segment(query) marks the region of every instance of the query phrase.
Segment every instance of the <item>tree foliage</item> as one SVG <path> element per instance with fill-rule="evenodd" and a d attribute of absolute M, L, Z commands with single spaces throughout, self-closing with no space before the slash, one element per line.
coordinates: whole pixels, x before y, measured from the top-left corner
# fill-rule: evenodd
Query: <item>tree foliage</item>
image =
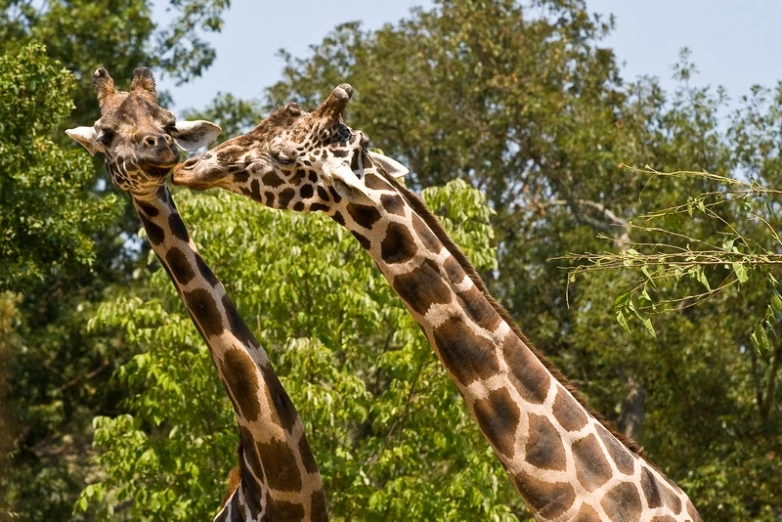
<path fill-rule="evenodd" d="M 89 158 L 70 147 L 66 149 L 52 142 L 51 132 L 70 112 L 75 84 L 73 77 L 56 62 L 46 57 L 44 47 L 30 44 L 17 54 L 0 56 L 0 173 L 0 290 L 22 291 L 35 280 L 41 280 L 50 272 L 92 263 L 95 258 L 91 236 L 115 216 L 116 200 L 112 195 L 99 200 L 89 189 L 94 175 Z"/>
<path fill-rule="evenodd" d="M 322 215 L 271 211 L 227 193 L 200 195 L 180 191 L 175 194 L 195 240 L 267 350 L 302 417 L 325 479 L 332 513 L 336 519 L 386 520 L 407 518 L 461 520 L 471 518 L 513 520 L 512 511 L 520 502 L 421 332 L 374 265 L 348 232 Z M 131 520 L 186 520 L 207 518 L 217 512 L 220 491 L 229 468 L 235 463 L 236 430 L 231 408 L 207 352 L 165 273 L 153 256 L 149 256 L 149 298 L 123 296 L 102 306 L 93 320 L 94 328 L 120 331 L 140 351 L 117 373 L 122 384 L 139 391 L 126 401 L 130 415 L 95 419 L 95 444 L 102 450 L 98 461 L 109 475 L 84 491 L 79 507 L 98 510 L 110 519 L 132 498 Z M 495 264 L 488 208 L 481 193 L 456 180 L 445 187 L 427 189 L 423 194 L 430 206 L 445 216 L 445 223 L 480 267 L 491 270 Z"/>
<path fill-rule="evenodd" d="M 121 84 L 140 63 L 173 73 L 180 82 L 194 77 L 210 64 L 215 54 L 200 35 L 221 28 L 220 14 L 230 3 L 225 0 L 171 1 L 172 21 L 160 28 L 151 18 L 151 2 L 138 0 L 58 1 L 0 0 L 0 301 L 0 324 L 10 325 L 11 333 L 3 333 L 0 394 L 2 433 L 0 447 L 0 520 L 72 520 L 72 508 L 87 479 L 98 469 L 91 463 L 92 417 L 120 413 L 118 404 L 127 391 L 109 381 L 113 371 L 130 356 L 117 333 L 97 334 L 86 331 L 87 320 L 114 285 L 130 288 L 138 254 L 134 249 L 135 222 L 126 198 L 117 198 L 112 187 L 94 166 L 103 167 L 66 139 L 63 128 L 90 123 L 100 115 L 89 78 L 99 64 L 111 70 Z"/>
<path fill-rule="evenodd" d="M 304 57 L 287 56 L 283 80 L 267 90 L 269 107 L 289 98 L 310 105 L 335 84 L 347 80 L 357 89 L 356 101 L 349 106 L 351 124 L 366 131 L 376 145 L 411 166 L 413 183 L 422 187 L 462 178 L 486 193 L 499 248 L 497 270 L 485 273 L 493 290 L 511 310 L 529 337 L 558 363 L 601 411 L 644 445 L 653 459 L 689 492 L 706 520 L 776 520 L 782 492 L 772 470 L 782 448 L 782 410 L 773 353 L 779 342 L 763 323 L 771 348 L 762 357 L 751 339 L 766 341 L 758 327 L 765 319 L 781 273 L 772 265 L 750 285 L 733 288 L 702 307 L 680 309 L 651 321 L 647 309 L 638 313 L 649 329 L 625 331 L 616 321 L 617 307 L 634 316 L 626 294 L 634 285 L 631 274 L 600 273 L 570 281 L 557 258 L 571 252 L 629 253 L 634 244 L 648 244 L 651 250 L 661 239 L 654 231 L 638 229 L 642 216 L 689 202 L 697 212 L 699 194 L 725 195 L 717 180 L 684 176 L 650 183 L 619 165 L 648 165 L 658 173 L 684 169 L 719 173 L 719 177 L 752 178 L 764 187 L 779 188 L 779 92 L 757 87 L 732 111 L 726 91 L 697 85 L 697 70 L 686 49 L 673 69 L 678 88 L 666 93 L 656 78 L 642 77 L 630 82 L 621 77 L 613 52 L 600 42 L 613 27 L 613 19 L 591 15 L 581 1 L 439 0 L 431 11 L 418 10 L 401 23 L 366 32 L 357 23 L 340 26 Z M 761 221 L 751 221 L 747 210 L 739 204 L 720 208 L 722 220 L 681 218 L 689 236 L 722 247 L 732 225 L 764 252 L 780 252 L 773 236 Z M 667 297 L 702 293 L 702 276 L 680 278 Z M 758 199 L 751 210 L 778 230 L 779 208 Z M 713 289 L 734 269 L 719 266 L 709 279 Z M 670 220 L 660 225 L 677 232 Z M 684 248 L 684 238 L 670 243 Z"/>
<path fill-rule="evenodd" d="M 0 50 L 7 52 L 32 41 L 46 45 L 49 55 L 61 62 L 76 78 L 78 86 L 75 96 L 74 124 L 84 124 L 99 117 L 98 107 L 91 85 L 92 72 L 99 66 L 107 67 L 118 81 L 130 77 L 134 68 L 140 65 L 151 67 L 170 75 L 179 83 L 184 83 L 202 74 L 214 61 L 215 51 L 204 37 L 205 33 L 218 32 L 222 29 L 222 12 L 230 6 L 230 0 L 171 0 L 165 2 L 170 21 L 162 27 L 152 19 L 152 2 L 148 0 L 52 0 L 45 2 L 36 2 L 28 0 L 0 0 Z"/>
<path fill-rule="evenodd" d="M 780 381 L 779 267 L 760 258 L 778 256 L 782 87 L 756 87 L 744 96 L 698 85 L 697 70 L 686 51 L 673 69 L 678 87 L 667 92 L 654 77 L 622 78 L 613 51 L 602 43 L 615 21 L 590 13 L 582 0 L 439 0 L 396 24 L 367 32 L 357 23 L 341 25 L 303 57 L 283 53 L 285 72 L 260 103 L 224 95 L 189 113 L 217 120 L 229 136 L 248 129 L 269 109 L 291 100 L 311 108 L 336 85 L 348 80 L 357 90 L 346 120 L 369 134 L 375 146 L 411 166 L 413 188 L 431 187 L 425 198 L 438 214 L 450 217 L 449 229 L 527 334 L 585 392 L 595 407 L 640 441 L 654 461 L 689 493 L 706 521 L 776 522 L 782 514 L 778 464 L 782 449 L 782 393 Z M 145 520 L 205 518 L 214 513 L 235 455 L 233 419 L 208 357 L 169 282 L 136 234 L 138 223 L 123 199 L 105 199 L 110 187 L 89 183 L 86 160 L 58 147 L 47 132 L 65 118 L 72 81 L 28 43 L 47 42 L 47 53 L 73 72 L 79 125 L 98 116 L 88 79 L 96 64 L 106 65 L 120 82 L 141 62 L 184 80 L 200 73 L 213 57 L 202 35 L 218 28 L 226 1 L 171 1 L 172 23 L 162 26 L 150 18 L 149 2 L 125 0 L 33 2 L 0 0 L 1 61 L 19 80 L 0 83 L 52 109 L 47 113 L 30 102 L 26 124 L 9 107 L 0 122 L 20 121 L 19 132 L 0 129 L 0 144 L 21 143 L 1 181 L 19 192 L 13 199 L 0 192 L 0 213 L 16 234 L 28 234 L 24 220 L 57 221 L 32 243 L 3 243 L 0 264 L 38 266 L 32 284 L 8 278 L 19 293 L 0 296 L 0 389 L 1 447 L 11 452 L 0 460 L 0 517 L 45 520 L 103 518 Z M 175 196 L 200 248 L 265 346 L 304 420 L 327 484 L 332 513 L 345 519 L 527 519 L 526 513 L 408 314 L 348 234 L 317 216 L 270 212 L 226 194 L 193 195 L 180 190 Z M 623 269 L 591 271 L 587 258 L 567 267 L 580 272 L 572 279 L 560 257 L 593 252 Z M 23 170 L 71 160 L 72 172 L 40 171 L 44 179 L 62 179 L 62 186 L 24 177 Z M 33 212 L 13 214 L 13 209 L 30 197 Z M 38 189 L 47 190 L 57 205 L 43 205 Z M 35 68 L 13 68 L 26 55 Z M 57 88 L 39 94 L 43 83 Z"/>

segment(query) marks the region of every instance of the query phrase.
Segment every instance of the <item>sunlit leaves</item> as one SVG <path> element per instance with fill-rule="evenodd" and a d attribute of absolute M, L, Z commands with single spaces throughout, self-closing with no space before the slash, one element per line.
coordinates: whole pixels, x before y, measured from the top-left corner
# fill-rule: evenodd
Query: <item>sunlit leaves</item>
<path fill-rule="evenodd" d="M 519 503 L 502 471 L 416 324 L 357 242 L 347 231 L 322 215 L 272 211 L 224 192 L 201 195 L 179 190 L 174 196 L 198 246 L 237 304 L 244 319 L 257 334 L 300 413 L 325 479 L 333 516 L 360 515 L 363 520 L 416 518 L 513 520 L 508 506 Z M 136 391 L 126 402 L 132 416 L 96 419 L 96 445 L 101 451 L 99 462 L 108 475 L 83 493 L 78 505 L 109 518 L 112 507 L 132 499 L 132 519 L 175 520 L 206 518 L 215 512 L 221 497 L 221 482 L 235 461 L 235 427 L 231 408 L 208 355 L 163 269 L 150 257 L 151 280 L 157 299 L 124 295 L 100 308 L 91 322 L 93 329 L 118 328 L 129 342 L 143 350 L 117 372 L 122 384 Z M 480 268 L 495 267 L 488 208 L 481 194 L 459 181 L 443 187 L 426 189 L 424 197 Z M 444 493 L 438 484 L 449 484 Z"/>
<path fill-rule="evenodd" d="M 760 199 L 748 198 L 726 208 L 712 206 L 722 195 L 712 187 L 729 178 L 779 191 L 781 98 L 779 89 L 755 88 L 725 123 L 730 99 L 724 89 L 700 85 L 691 57 L 685 51 L 675 68 L 676 88 L 667 92 L 656 77 L 622 78 L 612 50 L 601 47 L 615 20 L 590 13 L 582 0 L 438 0 L 431 9 L 416 10 L 403 22 L 367 32 L 354 23 L 339 26 L 303 58 L 287 55 L 283 80 L 268 90 L 268 109 L 293 99 L 309 108 L 333 86 L 348 80 L 357 90 L 346 117 L 348 123 L 367 132 L 376 146 L 410 166 L 409 183 L 425 187 L 460 178 L 485 192 L 498 247 L 497 266 L 488 283 L 535 344 L 556 361 L 601 411 L 625 429 L 636 432 L 654 460 L 692 493 L 705 519 L 728 522 L 773 521 L 779 516 L 776 485 L 764 456 L 782 454 L 779 386 L 771 394 L 769 420 L 760 420 L 758 395 L 766 396 L 774 359 L 759 360 L 750 338 L 769 304 L 773 273 L 752 263 L 778 247 L 772 231 L 781 229 L 779 204 L 761 208 Z M 598 268 L 614 269 L 585 276 L 568 274 L 554 258 L 581 251 L 605 255 Z M 645 176 L 628 175 L 619 165 L 650 165 L 658 174 L 686 167 L 710 177 L 659 178 L 647 185 Z M 750 247 L 740 241 L 720 247 L 736 236 L 725 223 L 734 224 L 740 215 L 744 238 L 759 241 Z M 710 249 L 685 238 L 664 238 L 660 228 L 711 242 Z M 649 222 L 637 217 L 676 207 Z M 675 254 L 681 263 L 665 264 L 667 254 Z M 677 247 L 672 250 L 653 249 L 662 242 Z M 708 218 L 714 212 L 726 221 Z"/>
<path fill-rule="evenodd" d="M 100 200 L 86 191 L 94 174 L 88 156 L 70 148 L 63 148 L 52 141 L 50 133 L 69 113 L 72 107 L 71 97 L 75 86 L 74 78 L 62 65 L 47 58 L 43 46 L 31 45 L 17 52 L 0 56 L 0 289 L 23 290 L 32 282 L 49 276 L 56 271 L 90 264 L 95 257 L 93 240 L 90 236 L 112 219 L 116 201 L 112 196 Z"/>

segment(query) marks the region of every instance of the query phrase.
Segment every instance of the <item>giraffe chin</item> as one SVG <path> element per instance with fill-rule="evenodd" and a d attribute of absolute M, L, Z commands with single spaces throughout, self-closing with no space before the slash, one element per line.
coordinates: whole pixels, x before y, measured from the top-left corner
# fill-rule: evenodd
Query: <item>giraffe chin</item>
<path fill-rule="evenodd" d="M 171 170 L 177 164 L 173 163 L 171 164 L 142 164 L 138 165 L 144 170 L 144 172 L 156 178 L 165 178 Z"/>

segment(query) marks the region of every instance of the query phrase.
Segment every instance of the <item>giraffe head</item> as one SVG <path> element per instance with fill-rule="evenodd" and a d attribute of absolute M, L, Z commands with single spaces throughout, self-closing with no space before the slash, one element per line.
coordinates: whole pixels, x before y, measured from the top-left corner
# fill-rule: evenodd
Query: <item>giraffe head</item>
<path fill-rule="evenodd" d="M 168 172 L 179 160 L 178 147 L 191 152 L 207 144 L 222 131 L 217 125 L 204 121 L 177 121 L 172 113 L 158 105 L 155 81 L 150 70 L 146 68 L 137 68 L 134 73 L 129 92 L 115 89 L 114 80 L 104 68 L 98 68 L 93 75 L 93 85 L 96 91 L 102 115 L 92 126 L 79 127 L 65 131 L 69 136 L 87 149 L 91 155 L 100 152 L 104 153 L 107 169 L 114 184 L 137 197 L 154 194 L 159 186 L 164 184 Z"/>
<path fill-rule="evenodd" d="M 173 178 L 174 183 L 200 189 L 219 187 L 246 195 L 273 208 L 288 208 L 299 211 L 316 210 L 328 211 L 333 205 L 343 200 L 361 203 L 366 201 L 365 175 L 379 166 L 387 173 L 396 176 L 404 175 L 408 170 L 394 160 L 368 150 L 369 140 L 366 134 L 352 129 L 343 122 L 342 115 L 353 92 L 351 85 L 343 84 L 334 89 L 328 98 L 310 114 L 293 102 L 272 113 L 250 132 L 227 141 L 205 153 L 190 159 L 175 168 Z"/>

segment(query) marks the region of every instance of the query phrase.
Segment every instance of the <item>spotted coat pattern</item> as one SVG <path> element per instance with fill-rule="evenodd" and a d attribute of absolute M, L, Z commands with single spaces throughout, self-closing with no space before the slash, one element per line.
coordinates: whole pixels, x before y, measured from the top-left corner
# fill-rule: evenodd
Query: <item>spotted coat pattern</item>
<path fill-rule="evenodd" d="M 175 168 L 174 182 L 196 188 L 221 187 L 242 194 L 268 206 L 303 211 L 322 211 L 347 228 L 367 251 L 425 333 L 509 477 L 539 521 L 604 521 L 617 522 L 702 521 L 688 498 L 676 484 L 610 432 L 596 415 L 582 404 L 555 369 L 551 368 L 489 295 L 469 264 L 416 195 L 401 186 L 367 155 L 367 136 L 346 126 L 340 117 L 353 89 L 343 84 L 311 115 L 292 104 L 277 111 L 248 134 L 233 139 Z"/>
<path fill-rule="evenodd" d="M 137 71 L 134 83 L 145 87 L 126 92 L 114 91 L 113 82 L 104 70 L 98 70 L 95 81 L 102 110 L 102 126 L 114 121 L 112 134 L 105 144 L 106 165 L 115 184 L 129 192 L 153 249 L 173 282 L 197 329 L 207 344 L 221 380 L 233 404 L 240 436 L 238 480 L 215 520 L 226 521 L 324 521 L 328 519 L 325 494 L 318 468 L 306 438 L 301 419 L 274 371 L 266 353 L 241 317 L 222 284 L 200 256 L 165 184 L 166 176 L 173 163 L 165 149 L 156 165 L 149 153 L 141 162 L 133 144 L 145 142 L 123 135 L 129 129 L 143 128 L 164 137 L 169 113 L 157 106 L 151 74 L 145 70 Z"/>

